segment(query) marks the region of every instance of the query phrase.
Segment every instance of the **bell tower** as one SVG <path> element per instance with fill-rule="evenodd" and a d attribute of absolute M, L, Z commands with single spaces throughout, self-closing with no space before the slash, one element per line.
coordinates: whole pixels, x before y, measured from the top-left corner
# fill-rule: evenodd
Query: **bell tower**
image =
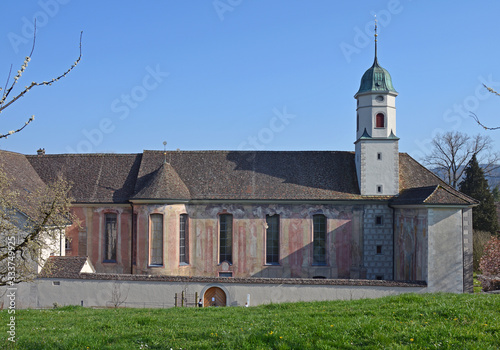
<path fill-rule="evenodd" d="M 399 160 L 398 139 L 396 135 L 396 114 L 395 99 L 398 94 L 392 84 L 390 73 L 379 65 L 377 55 L 377 22 L 375 18 L 375 55 L 373 64 L 362 76 L 359 90 L 354 97 L 357 101 L 355 156 L 357 175 L 361 195 L 374 196 L 395 195 L 399 193 Z"/>

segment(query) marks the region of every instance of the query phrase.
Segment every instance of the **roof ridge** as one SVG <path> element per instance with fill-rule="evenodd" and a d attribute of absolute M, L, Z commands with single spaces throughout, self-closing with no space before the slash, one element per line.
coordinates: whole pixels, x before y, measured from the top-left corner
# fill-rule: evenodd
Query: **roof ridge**
<path fill-rule="evenodd" d="M 434 195 L 438 189 L 439 189 L 440 185 L 435 185 L 431 186 L 427 186 L 422 188 L 430 188 L 434 187 L 434 189 L 431 193 L 431 194 L 426 197 L 422 202 L 425 203 L 429 198 L 430 200 L 430 197 Z"/>
<path fill-rule="evenodd" d="M 449 188 L 444 187 L 440 185 L 437 186 L 440 187 L 452 195 L 463 200 L 465 200 L 465 199 L 461 197 L 465 197 L 470 200 L 474 201 L 474 202 L 478 203 L 480 202 L 476 199 L 467 195 L 467 194 L 460 192 L 462 191 L 457 190 L 450 186 L 448 186 Z"/>
<path fill-rule="evenodd" d="M 432 171 L 428 169 L 423 165 L 406 152 L 400 152 L 400 155 L 405 155 L 414 162 L 421 168 L 422 168 L 428 172 L 440 182 L 447 186 L 448 186 L 452 187 L 448 184 L 433 172 Z M 429 187 L 431 187 L 430 185 Z"/>
<path fill-rule="evenodd" d="M 142 155 L 142 153 L 57 153 L 59 154 L 55 154 L 33 155 L 24 155 L 25 157 L 36 158 L 60 157 L 95 157 L 122 156 L 133 156 Z"/>
<path fill-rule="evenodd" d="M 145 150 L 142 152 L 155 153 L 159 153 L 163 154 L 164 152 L 173 153 L 231 153 L 235 152 L 240 153 L 247 153 L 251 152 L 260 153 L 307 153 L 305 152 L 313 153 L 311 152 L 320 153 L 353 153 L 353 151 L 331 150 L 169 150 L 165 151 L 161 150 Z"/>

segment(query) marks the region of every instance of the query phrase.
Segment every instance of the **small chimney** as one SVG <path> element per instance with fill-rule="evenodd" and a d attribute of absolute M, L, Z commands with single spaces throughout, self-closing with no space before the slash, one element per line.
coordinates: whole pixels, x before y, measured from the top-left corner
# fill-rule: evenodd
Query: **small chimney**
<path fill-rule="evenodd" d="M 37 150 L 37 154 L 38 156 L 42 156 L 45 155 L 45 149 L 43 148 L 41 148 Z"/>

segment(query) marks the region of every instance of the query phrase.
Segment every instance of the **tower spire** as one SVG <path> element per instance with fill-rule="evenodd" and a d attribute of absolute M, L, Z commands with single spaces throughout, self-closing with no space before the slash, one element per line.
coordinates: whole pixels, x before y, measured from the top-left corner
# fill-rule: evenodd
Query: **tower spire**
<path fill-rule="evenodd" d="M 374 34 L 375 50 L 375 56 L 374 61 L 378 63 L 377 56 L 377 36 L 378 38 L 377 29 L 377 19 L 375 14 L 374 18 L 375 17 L 374 21 L 375 23 L 374 30 Z"/>

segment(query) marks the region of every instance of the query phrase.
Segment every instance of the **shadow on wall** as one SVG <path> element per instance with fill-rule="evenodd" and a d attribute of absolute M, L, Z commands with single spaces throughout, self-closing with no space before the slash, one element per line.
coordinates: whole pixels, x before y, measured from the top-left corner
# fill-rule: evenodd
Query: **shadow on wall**
<path fill-rule="evenodd" d="M 285 249 L 291 252 L 291 253 L 279 259 L 279 264 L 273 264 L 271 263 L 260 271 L 252 275 L 252 277 L 267 278 L 325 278 L 329 279 L 334 278 L 344 279 L 355 278 L 363 278 L 362 273 L 360 276 L 360 269 L 362 253 L 359 246 L 351 238 L 351 220 L 347 222 L 328 232 L 327 231 L 326 244 L 315 244 L 312 242 L 304 246 L 302 240 L 302 236 L 297 235 L 293 236 L 286 242 L 280 242 L 281 252 Z"/>

